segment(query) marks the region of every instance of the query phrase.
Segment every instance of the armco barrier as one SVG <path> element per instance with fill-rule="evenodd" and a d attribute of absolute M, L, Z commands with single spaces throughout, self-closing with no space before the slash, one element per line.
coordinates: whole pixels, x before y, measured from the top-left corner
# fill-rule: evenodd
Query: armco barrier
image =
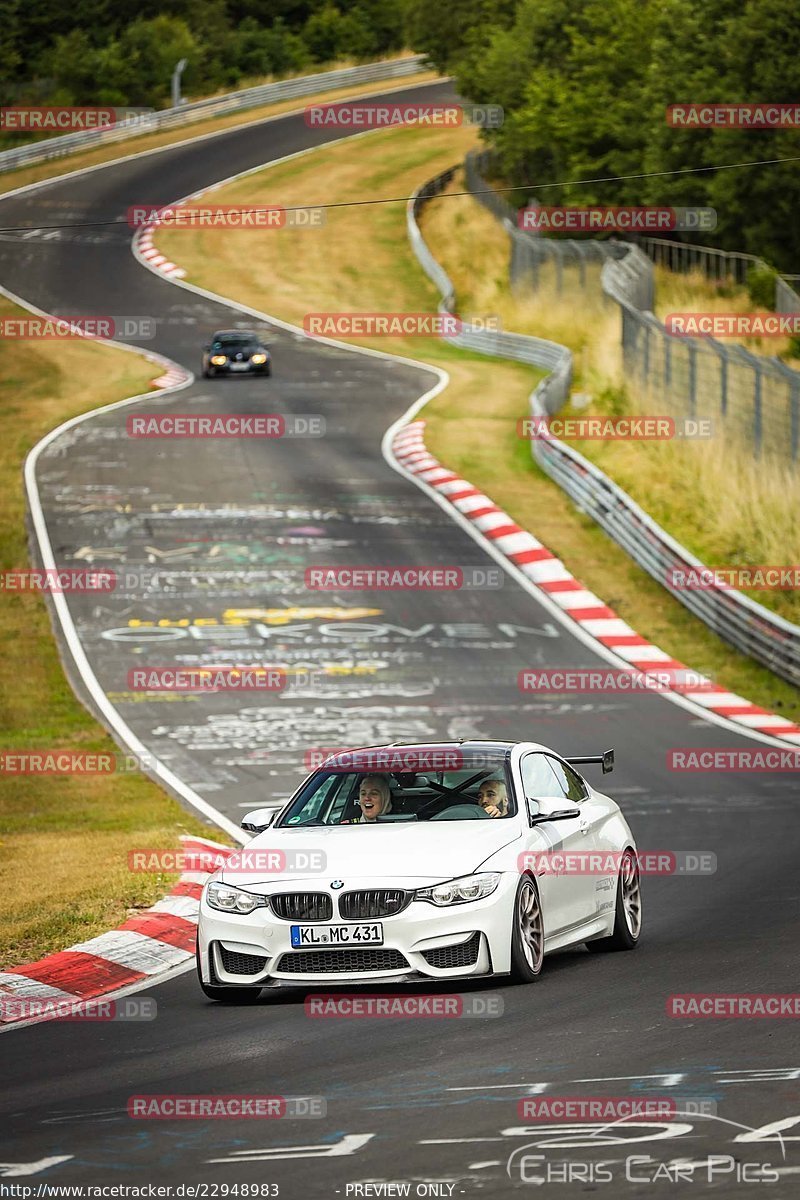
<path fill-rule="evenodd" d="M 557 439 L 531 440 L 532 454 L 542 468 L 567 492 L 579 509 L 592 517 L 642 568 L 723 639 L 791 683 L 800 686 L 800 627 L 788 622 L 734 589 L 716 588 L 691 590 L 674 586 L 671 572 L 703 569 L 704 565 L 644 512 L 629 495 L 582 455 Z M 531 413 L 535 418 L 551 415 L 567 400 L 571 381 L 572 356 L 568 349 L 550 341 L 524 335 L 467 330 L 451 341 L 477 351 L 549 368 L 552 374 L 535 388 L 529 400 Z M 459 168 L 455 167 L 423 185 L 408 204 L 407 217 L 409 239 L 420 264 L 442 293 L 441 311 L 452 312 L 455 308 L 454 286 L 445 271 L 430 252 L 416 220 L 425 203 L 447 186 Z M 620 264 L 609 258 L 603 269 L 608 272 Z M 612 277 L 608 287 L 624 287 L 624 281 Z"/>
<path fill-rule="evenodd" d="M 569 394 L 572 376 L 572 354 L 566 347 L 552 341 L 524 335 L 474 329 L 465 325 L 462 332 L 447 341 L 492 356 L 508 358 L 548 369 L 549 375 L 536 386 L 535 393 L 540 410 L 553 413 L 561 407 Z M 453 167 L 428 182 L 414 194 L 407 205 L 407 229 L 414 253 L 426 273 L 443 295 L 438 310 L 443 313 L 453 313 L 455 306 L 455 296 L 453 284 L 440 264 L 435 260 L 423 238 L 416 218 L 426 203 L 446 187 L 458 169 Z"/>
<path fill-rule="evenodd" d="M 46 161 L 148 133 L 172 129 L 211 117 L 250 109 L 284 100 L 303 97 L 321 91 L 386 80 L 400 79 L 424 69 L 425 58 L 422 54 L 399 59 L 383 61 L 275 82 L 155 112 L 142 119 L 135 119 L 105 128 L 78 131 L 0 152 L 0 172 Z"/>

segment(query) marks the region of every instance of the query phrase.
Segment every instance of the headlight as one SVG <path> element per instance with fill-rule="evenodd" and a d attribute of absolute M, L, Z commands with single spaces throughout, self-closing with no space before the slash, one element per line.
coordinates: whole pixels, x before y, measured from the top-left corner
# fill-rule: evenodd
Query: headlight
<path fill-rule="evenodd" d="M 223 355 L 213 355 L 210 360 L 213 365 L 219 366 L 224 365 L 227 361 L 227 356 Z"/>
<path fill-rule="evenodd" d="M 216 881 L 208 883 L 206 890 L 206 899 L 210 907 L 220 911 L 242 914 L 249 914 L 257 908 L 268 908 L 268 899 L 264 896 L 250 893 L 238 888 Z"/>
<path fill-rule="evenodd" d="M 261 365 L 267 361 L 267 355 L 263 353 L 256 353 L 251 356 L 251 362 L 254 364 Z"/>
<path fill-rule="evenodd" d="M 446 906 L 480 900 L 495 891 L 501 878 L 500 873 L 478 874 L 420 889 L 415 892 L 415 899 L 427 901 L 439 906 Z"/>

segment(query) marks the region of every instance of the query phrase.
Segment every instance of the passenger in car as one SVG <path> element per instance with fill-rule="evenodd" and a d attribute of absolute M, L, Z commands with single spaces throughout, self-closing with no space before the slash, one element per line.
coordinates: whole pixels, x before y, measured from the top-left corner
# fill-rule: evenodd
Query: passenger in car
<path fill-rule="evenodd" d="M 372 774 L 363 776 L 360 782 L 358 802 L 363 816 L 354 818 L 354 823 L 365 822 L 371 823 L 376 821 L 378 817 L 392 811 L 390 784 L 386 777 L 379 774 Z"/>
<path fill-rule="evenodd" d="M 492 817 L 500 817 L 508 814 L 508 801 L 506 785 L 502 779 L 491 778 L 483 781 L 480 785 L 478 796 L 478 804 Z"/>

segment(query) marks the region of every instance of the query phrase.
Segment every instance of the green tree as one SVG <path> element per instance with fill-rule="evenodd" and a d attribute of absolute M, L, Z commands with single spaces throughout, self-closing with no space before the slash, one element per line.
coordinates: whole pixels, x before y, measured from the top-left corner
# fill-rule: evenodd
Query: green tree
<path fill-rule="evenodd" d="M 326 4 L 323 8 L 311 15 L 303 28 L 302 37 L 313 59 L 319 63 L 335 59 L 342 51 L 342 43 L 345 31 L 342 14 L 338 8 L 331 4 Z"/>
<path fill-rule="evenodd" d="M 787 273 L 800 272 L 800 230 L 796 216 L 800 205 L 800 163 L 789 163 L 721 171 L 709 176 L 708 199 L 718 212 L 720 244 L 759 254 Z M 796 106 L 800 90 L 800 30 L 796 5 L 788 0 L 748 0 L 726 24 L 721 44 L 721 55 L 725 68 L 725 99 L 789 103 Z M 710 158 L 717 164 L 773 159 L 800 155 L 800 132 L 793 128 L 770 130 L 713 131 Z"/>
<path fill-rule="evenodd" d="M 456 67 L 473 46 L 485 45 L 495 29 L 512 25 L 516 5 L 513 0 L 464 0 L 458 5 L 435 4 L 428 0 L 407 0 L 406 17 L 406 34 L 408 42 L 417 51 L 425 54 L 440 71 L 450 71 Z"/>
<path fill-rule="evenodd" d="M 183 58 L 189 60 L 183 84 L 189 90 L 202 71 L 203 51 L 184 21 L 172 17 L 160 16 L 149 20 L 139 19 L 127 26 L 116 43 L 108 48 L 108 54 L 105 59 L 105 75 L 101 86 L 120 89 L 131 105 L 159 107 L 169 98 L 171 76 L 177 62 Z"/>

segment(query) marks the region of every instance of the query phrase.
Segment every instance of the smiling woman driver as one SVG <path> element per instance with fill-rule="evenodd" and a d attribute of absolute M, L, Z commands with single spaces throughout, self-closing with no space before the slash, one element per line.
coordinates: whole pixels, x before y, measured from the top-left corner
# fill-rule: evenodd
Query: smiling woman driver
<path fill-rule="evenodd" d="M 375 822 L 379 816 L 391 811 L 391 793 L 388 781 L 384 775 L 373 774 L 364 776 L 360 781 L 358 802 L 362 812 L 362 817 L 355 818 L 355 821 Z"/>

